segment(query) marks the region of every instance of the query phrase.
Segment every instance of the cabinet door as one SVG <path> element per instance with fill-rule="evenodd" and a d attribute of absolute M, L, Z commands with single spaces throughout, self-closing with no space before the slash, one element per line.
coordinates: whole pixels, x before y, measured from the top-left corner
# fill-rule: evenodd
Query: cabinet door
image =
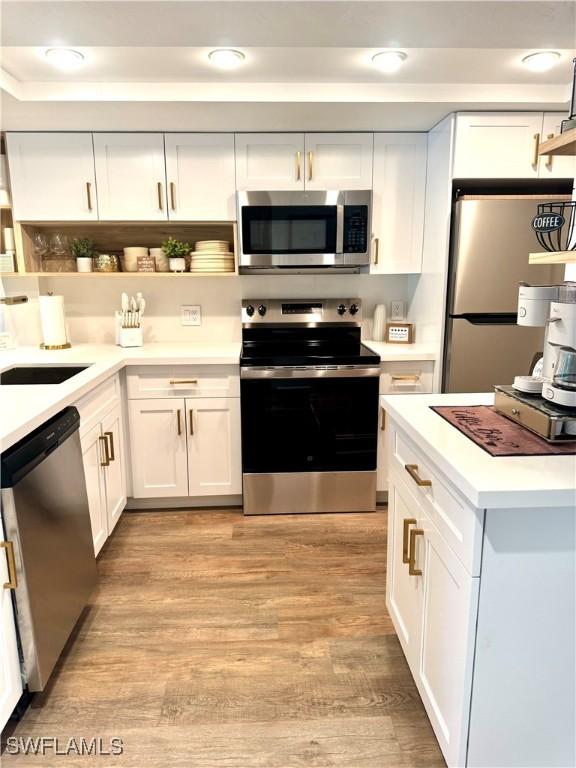
<path fill-rule="evenodd" d="M 106 459 L 105 439 L 102 435 L 100 422 L 81 437 L 81 443 L 85 476 L 95 556 L 99 553 L 108 536 L 108 528 L 106 490 L 104 471 Z"/>
<path fill-rule="evenodd" d="M 164 145 L 164 134 L 148 133 L 95 133 L 94 138 L 95 165 L 98 192 L 99 215 L 101 220 L 167 220 Z"/>
<path fill-rule="evenodd" d="M 573 179 L 576 175 L 576 157 L 572 156 L 540 156 L 539 174 L 540 178 L 568 178 Z M 552 113 L 544 113 L 543 122 L 542 135 L 541 140 L 544 141 L 560 134 L 561 121 L 566 118 L 566 113 Z"/>
<path fill-rule="evenodd" d="M 373 216 L 372 227 L 374 237 L 371 273 L 421 273 L 422 259 L 426 173 L 427 139 L 425 134 L 409 133 L 377 133 L 374 137 Z"/>
<path fill-rule="evenodd" d="M 472 671 L 478 598 L 479 579 L 471 577 L 454 553 L 433 525 L 423 520 L 424 538 L 422 561 L 424 596 L 422 608 L 422 643 L 417 682 L 421 696 L 448 766 L 465 766 L 471 694 Z"/>
<path fill-rule="evenodd" d="M 387 605 L 405 655 L 413 675 L 417 677 L 420 648 L 420 639 L 423 592 L 423 577 L 419 575 L 411 575 L 408 560 L 411 531 L 421 530 L 423 514 L 417 502 L 401 483 L 391 475 L 389 479 L 388 516 L 387 589 L 386 587 Z M 415 558 L 420 569 L 424 571 L 425 550 L 422 544 L 422 535 L 415 537 Z"/>
<path fill-rule="evenodd" d="M 186 440 L 186 420 L 185 403 L 183 399 L 151 399 L 129 401 L 130 444 L 133 482 L 133 494 L 136 498 L 181 497 L 188 495 L 188 482 Z"/>
<path fill-rule="evenodd" d="M 373 133 L 320 133 L 320 134 L 305 134 L 305 185 L 307 190 L 322 190 L 339 189 L 344 190 L 372 190 L 373 149 Z"/>
<path fill-rule="evenodd" d="M 17 642 L 15 622 L 11 593 L 10 589 L 1 586 L 9 581 L 6 550 L 0 548 L 0 731 L 7 722 L 23 691 Z M 0 517 L 0 540 L 5 541 L 2 519 Z"/>
<path fill-rule="evenodd" d="M 98 219 L 92 133 L 8 133 L 6 138 L 9 164 L 14 218 L 19 220 L 38 221 L 48 220 L 61 221 L 89 221 Z"/>
<path fill-rule="evenodd" d="M 180 133 L 165 135 L 166 167 L 168 190 L 169 216 L 170 220 L 223 221 L 235 220 L 235 172 L 234 135 L 223 133 Z"/>
<path fill-rule="evenodd" d="M 458 114 L 457 119 L 453 178 L 537 178 L 539 165 L 537 151 L 537 144 L 541 137 L 542 127 L 542 112 L 529 112 L 525 113 L 498 113 Z"/>
<path fill-rule="evenodd" d="M 387 445 L 388 437 L 386 429 L 386 413 L 383 404 L 383 397 L 380 398 L 379 417 L 378 445 L 377 448 L 377 492 L 384 492 L 388 491 L 388 454 Z"/>
<path fill-rule="evenodd" d="M 105 469 L 106 500 L 107 514 L 107 525 L 108 535 L 110 535 L 118 521 L 127 501 L 126 492 L 124 462 L 124 445 L 121 412 L 120 407 L 116 407 L 102 420 L 102 433 L 106 440 L 106 448 L 108 452 L 109 464 Z"/>
<path fill-rule="evenodd" d="M 300 133 L 252 134 L 235 134 L 236 176 L 236 186 L 238 190 L 304 190 L 304 135 Z"/>
<path fill-rule="evenodd" d="M 197 398 L 186 400 L 187 413 L 189 494 L 193 496 L 241 494 L 242 490 L 241 469 L 241 455 L 240 398 Z"/>

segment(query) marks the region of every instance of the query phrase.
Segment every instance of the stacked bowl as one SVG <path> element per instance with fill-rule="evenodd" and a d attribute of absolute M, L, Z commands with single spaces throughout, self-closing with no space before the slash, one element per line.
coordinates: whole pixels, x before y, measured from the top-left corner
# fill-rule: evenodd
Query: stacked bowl
<path fill-rule="evenodd" d="M 234 253 L 230 251 L 230 245 L 228 241 L 212 240 L 207 241 L 197 241 L 195 244 L 195 250 L 191 252 L 190 271 L 196 273 L 221 273 L 234 272 L 235 268 L 234 259 Z"/>

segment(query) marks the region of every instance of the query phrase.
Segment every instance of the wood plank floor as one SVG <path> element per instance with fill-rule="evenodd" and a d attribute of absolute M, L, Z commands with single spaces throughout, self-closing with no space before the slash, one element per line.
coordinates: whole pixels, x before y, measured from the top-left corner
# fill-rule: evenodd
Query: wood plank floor
<path fill-rule="evenodd" d="M 100 766 L 124 768 L 298 768 L 302 766 L 350 768 L 432 768 L 445 765 L 409 672 L 385 606 L 386 513 L 244 518 L 239 510 L 126 512 L 99 558 L 100 585 L 58 665 L 48 690 L 38 696 L 11 736 L 54 736 L 65 745 L 69 738 L 122 738 L 125 752 L 119 756 L 2 756 L 5 766 Z"/>

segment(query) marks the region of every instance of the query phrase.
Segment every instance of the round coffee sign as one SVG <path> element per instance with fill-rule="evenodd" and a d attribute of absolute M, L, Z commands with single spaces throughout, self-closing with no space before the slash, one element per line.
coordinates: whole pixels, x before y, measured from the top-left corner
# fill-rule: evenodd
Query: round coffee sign
<path fill-rule="evenodd" d="M 561 229 L 565 222 L 565 218 L 561 214 L 553 213 L 539 213 L 532 219 L 532 227 L 534 231 L 541 233 L 549 233 Z"/>

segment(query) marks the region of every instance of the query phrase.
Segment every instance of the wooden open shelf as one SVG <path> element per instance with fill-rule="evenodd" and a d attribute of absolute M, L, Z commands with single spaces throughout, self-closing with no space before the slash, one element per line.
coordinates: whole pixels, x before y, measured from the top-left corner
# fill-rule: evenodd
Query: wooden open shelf
<path fill-rule="evenodd" d="M 230 242 L 232 251 L 237 254 L 237 231 L 236 222 L 41 222 L 16 222 L 15 231 L 18 271 L 9 275 L 13 276 L 89 278 L 94 277 L 196 277 L 230 277 L 238 274 L 237 257 L 234 271 L 225 273 L 117 272 L 101 272 L 79 273 L 74 270 L 75 262 L 66 256 L 62 261 L 70 262 L 71 268 L 65 271 L 56 268 L 58 259 L 54 257 L 39 257 L 34 248 L 34 234 L 39 233 L 44 234 L 49 238 L 55 233 L 63 234 L 70 240 L 77 238 L 89 238 L 94 240 L 96 252 L 119 255 L 122 262 L 123 248 L 131 246 L 159 247 L 166 238 L 172 237 L 189 243 L 192 250 L 197 240 L 225 240 Z"/>
<path fill-rule="evenodd" d="M 576 156 L 576 128 L 540 143 L 538 155 L 569 156 Z"/>
<path fill-rule="evenodd" d="M 576 251 L 562 251 L 560 252 L 549 252 L 533 253 L 529 254 L 529 264 L 539 264 L 543 265 L 548 264 L 569 264 L 576 263 Z"/>

